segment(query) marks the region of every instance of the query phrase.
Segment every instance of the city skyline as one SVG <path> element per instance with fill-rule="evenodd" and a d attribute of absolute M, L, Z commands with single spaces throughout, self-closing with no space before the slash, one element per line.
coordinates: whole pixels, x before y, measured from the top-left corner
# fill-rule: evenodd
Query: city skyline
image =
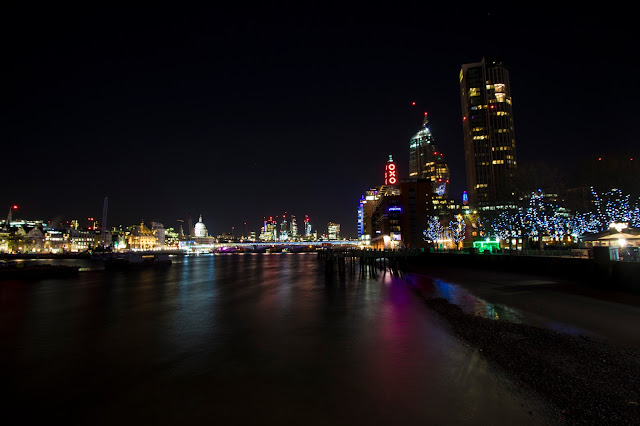
<path fill-rule="evenodd" d="M 52 14 L 15 10 L 16 41 L 8 50 L 10 61 L 4 80 L 10 82 L 4 105 L 2 138 L 13 154 L 13 161 L 5 161 L 9 184 L 3 192 L 5 204 L 18 203 L 25 218 L 99 217 L 104 196 L 110 197 L 110 223 L 138 223 L 142 218 L 172 226 L 189 212 L 204 214 L 213 233 L 227 232 L 248 222 L 250 229 L 258 229 L 263 212 L 284 211 L 293 204 L 317 224 L 340 223 L 343 236 L 356 236 L 356 199 L 372 185 L 382 184 L 381 173 L 388 155 L 394 155 L 401 180 L 409 176 L 409 141 L 428 110 L 438 147 L 445 152 L 451 175 L 450 196 L 459 198 L 466 185 L 458 74 L 461 66 L 492 56 L 504 57 L 510 73 L 519 164 L 542 162 L 564 167 L 584 156 L 634 151 L 637 143 L 633 125 L 637 107 L 631 96 L 638 82 L 618 78 L 637 65 L 631 28 L 606 16 L 518 15 L 488 9 L 470 10 L 461 15 L 433 15 L 428 31 L 417 16 L 402 13 L 368 19 L 329 18 L 319 15 L 293 21 L 287 16 L 268 23 L 257 16 L 231 16 L 227 24 L 217 19 L 214 26 L 194 15 L 152 13 L 147 16 L 116 17 L 105 15 L 76 22 L 58 9 Z M 595 86 L 607 94 L 606 100 L 593 98 Z M 493 33 L 480 28 L 498 25 L 502 29 Z"/>

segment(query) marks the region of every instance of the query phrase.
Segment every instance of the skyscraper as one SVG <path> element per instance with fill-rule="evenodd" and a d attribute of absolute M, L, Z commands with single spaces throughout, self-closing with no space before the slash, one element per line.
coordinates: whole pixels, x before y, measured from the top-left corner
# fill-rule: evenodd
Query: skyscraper
<path fill-rule="evenodd" d="M 416 179 L 425 179 L 432 182 L 431 192 L 446 196 L 448 190 L 448 186 L 450 174 L 448 166 L 444 160 L 444 156 L 434 143 L 434 138 L 428 125 L 429 121 L 426 111 L 423 124 L 422 129 L 413 136 L 410 141 L 409 177 Z"/>
<path fill-rule="evenodd" d="M 483 58 L 481 62 L 461 65 L 460 79 L 463 131 L 464 135 L 467 181 L 470 204 L 482 210 L 495 210 L 509 205 L 513 191 L 510 185 L 516 169 L 516 150 L 514 134 L 511 93 L 508 70 L 501 60 L 490 60 Z"/>
<path fill-rule="evenodd" d="M 328 225 L 328 239 L 331 240 L 339 240 L 340 238 L 340 225 L 335 223 L 329 222 Z"/>
<path fill-rule="evenodd" d="M 304 236 L 308 238 L 309 237 L 310 237 L 312 233 L 312 229 L 308 215 L 305 215 L 304 224 Z"/>
<path fill-rule="evenodd" d="M 288 222 L 286 219 L 286 215 L 283 215 L 283 220 L 280 225 L 280 234 L 279 241 L 288 241 L 289 239 L 289 229 Z"/>
<path fill-rule="evenodd" d="M 296 215 L 291 215 L 290 230 L 290 237 L 291 239 L 296 240 L 299 238 L 297 222 L 295 216 Z"/>

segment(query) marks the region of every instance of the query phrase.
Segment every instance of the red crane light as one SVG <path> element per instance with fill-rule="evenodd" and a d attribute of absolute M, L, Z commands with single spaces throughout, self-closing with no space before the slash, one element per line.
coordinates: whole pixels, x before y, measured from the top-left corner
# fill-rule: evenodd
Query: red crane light
<path fill-rule="evenodd" d="M 14 209 L 18 209 L 18 206 L 17 205 L 13 205 L 12 208 Z"/>

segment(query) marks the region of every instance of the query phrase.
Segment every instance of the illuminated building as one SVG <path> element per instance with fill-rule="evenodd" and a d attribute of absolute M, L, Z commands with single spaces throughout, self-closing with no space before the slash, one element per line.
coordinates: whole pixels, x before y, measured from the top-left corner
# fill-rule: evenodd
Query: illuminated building
<path fill-rule="evenodd" d="M 410 157 L 409 172 L 410 178 L 421 179 L 425 179 L 432 182 L 432 187 L 431 192 L 444 196 L 447 194 L 450 175 L 448 166 L 444 160 L 444 156 L 434 143 L 434 138 L 428 125 L 429 121 L 426 112 L 422 128 L 411 138 L 410 142 L 409 159 Z"/>
<path fill-rule="evenodd" d="M 390 201 L 398 198 L 400 194 L 399 183 L 399 175 L 397 167 L 390 154 L 384 169 L 384 185 L 367 190 L 358 203 L 358 237 L 362 244 L 367 245 L 377 244 L 377 248 L 382 247 L 380 241 L 386 236 L 386 246 L 389 247 L 390 239 L 394 237 L 394 241 L 400 241 L 400 223 L 394 223 L 398 220 L 396 212 L 390 215 L 387 209 L 390 204 L 396 203 L 396 201 Z M 388 222 L 393 220 L 393 226 Z M 393 232 L 393 237 L 389 234 Z"/>
<path fill-rule="evenodd" d="M 206 226 L 203 222 L 202 215 L 200 215 L 199 220 L 192 229 L 192 239 L 191 237 L 192 244 L 197 250 L 198 246 L 205 245 L 209 245 L 214 244 L 216 239 L 212 236 L 209 236 L 208 231 Z M 190 221 L 190 215 L 188 219 Z"/>
<path fill-rule="evenodd" d="M 360 199 L 358 205 L 358 238 L 366 245 L 370 244 L 372 236 L 372 215 L 376 202 L 379 198 L 378 193 L 378 189 L 374 188 L 366 191 L 364 195 Z"/>
<path fill-rule="evenodd" d="M 0 227 L 0 253 L 5 253 L 9 252 L 11 234 L 8 228 L 3 226 L 4 227 Z"/>
<path fill-rule="evenodd" d="M 285 215 L 283 215 L 283 220 L 280 225 L 280 236 L 279 241 L 288 241 L 289 239 L 289 233 L 288 222 Z"/>
<path fill-rule="evenodd" d="M 44 251 L 51 253 L 63 253 L 70 250 L 69 241 L 69 233 L 63 229 L 46 228 L 44 235 Z"/>
<path fill-rule="evenodd" d="M 502 61 L 484 59 L 480 62 L 462 65 L 460 73 L 460 81 L 463 131 L 464 135 L 467 181 L 470 205 L 481 210 L 493 210 L 511 205 L 512 190 L 509 185 L 516 171 L 516 148 L 513 123 L 512 102 L 508 71 Z"/>
<path fill-rule="evenodd" d="M 22 225 L 24 226 L 13 227 L 9 246 L 9 251 L 16 253 L 40 252 L 44 250 L 44 233 L 42 225 L 36 226 Z"/>
<path fill-rule="evenodd" d="M 339 240 L 340 238 L 340 225 L 335 223 L 329 222 L 328 225 L 328 239 L 331 240 Z"/>
<path fill-rule="evenodd" d="M 371 245 L 376 249 L 397 248 L 401 245 L 401 224 L 402 208 L 400 204 L 400 195 L 399 190 L 383 193 L 375 203 L 371 217 L 372 229 Z"/>
<path fill-rule="evenodd" d="M 358 239 L 361 240 L 365 239 L 364 235 L 365 235 L 364 229 L 365 227 L 365 206 L 367 203 L 364 194 L 360 199 L 358 203 L 357 216 L 357 231 Z"/>
<path fill-rule="evenodd" d="M 71 228 L 69 231 L 69 248 L 71 252 L 83 252 L 93 248 L 96 246 L 96 233 L 94 229 L 90 230 L 85 228 L 81 228 L 75 229 Z"/>
<path fill-rule="evenodd" d="M 202 215 L 200 215 L 199 220 L 199 222 L 194 226 L 194 230 L 193 230 L 195 238 L 204 238 L 208 237 L 208 232 L 206 227 L 202 220 Z"/>
<path fill-rule="evenodd" d="M 293 240 L 297 240 L 299 239 L 298 228 L 296 219 L 294 215 L 291 215 L 290 230 L 290 235 Z"/>
<path fill-rule="evenodd" d="M 178 248 L 180 239 L 180 235 L 178 231 L 177 233 L 174 228 L 167 228 L 166 230 L 165 228 L 164 244 L 166 248 Z M 179 230 L 182 230 L 181 226 Z"/>
<path fill-rule="evenodd" d="M 134 226 L 129 235 L 128 245 L 130 249 L 141 250 L 149 250 L 153 249 L 156 245 L 157 241 L 156 235 L 148 228 L 147 228 L 142 221 L 141 224 Z"/>
<path fill-rule="evenodd" d="M 308 215 L 305 215 L 304 224 L 304 235 L 307 239 L 308 238 L 311 236 L 312 232 L 312 227 Z"/>
<path fill-rule="evenodd" d="M 277 224 L 275 220 L 270 216 L 269 220 L 265 220 L 259 237 L 260 241 L 265 242 L 273 242 L 277 241 Z"/>

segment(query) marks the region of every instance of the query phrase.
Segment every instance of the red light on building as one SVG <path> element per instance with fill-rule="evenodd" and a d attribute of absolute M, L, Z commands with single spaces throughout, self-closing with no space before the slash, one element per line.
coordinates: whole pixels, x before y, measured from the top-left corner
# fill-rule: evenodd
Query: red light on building
<path fill-rule="evenodd" d="M 13 205 L 12 208 L 14 209 L 18 209 L 18 206 L 17 205 Z"/>
<path fill-rule="evenodd" d="M 385 168 L 385 185 L 393 185 L 397 184 L 397 170 L 395 162 L 394 163 L 391 159 L 386 163 Z"/>
<path fill-rule="evenodd" d="M 412 103 L 412 106 L 415 106 L 416 104 L 416 103 L 414 100 Z"/>

